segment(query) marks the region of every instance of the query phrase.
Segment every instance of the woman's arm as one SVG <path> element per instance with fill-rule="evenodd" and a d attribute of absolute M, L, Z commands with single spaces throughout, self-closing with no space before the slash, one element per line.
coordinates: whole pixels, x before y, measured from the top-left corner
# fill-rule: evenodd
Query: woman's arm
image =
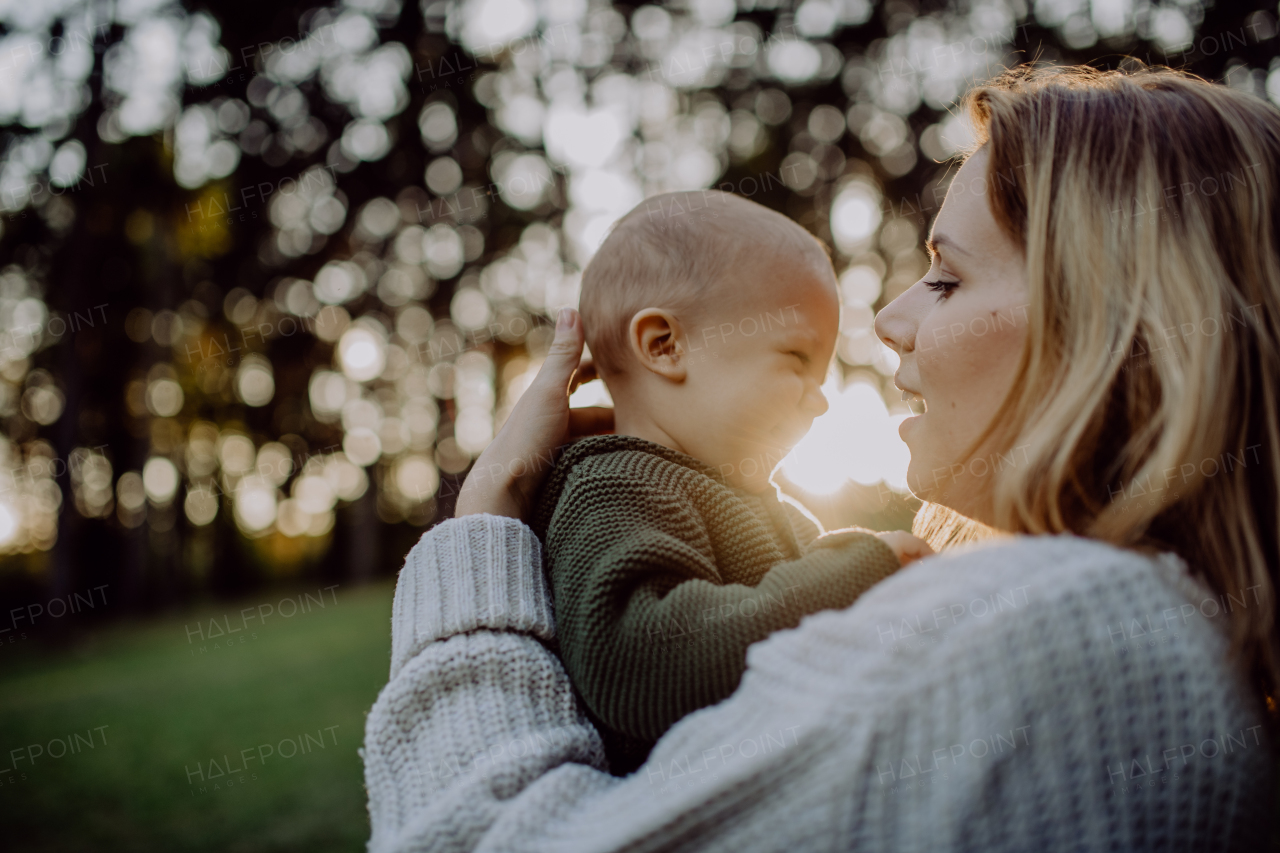
<path fill-rule="evenodd" d="M 393 624 L 393 675 L 367 719 L 364 756 L 372 831 L 370 853 L 408 850 L 515 851 L 619 850 L 778 851 L 855 849 L 869 851 L 1082 849 L 1258 849 L 1269 816 L 1272 758 L 1258 707 L 1242 677 L 1225 661 L 1229 638 L 1197 609 L 1200 598 L 1179 594 L 1138 557 L 1053 537 L 932 560 L 898 573 L 846 610 L 826 612 L 751 648 L 743 683 L 730 699 L 686 717 L 662 738 L 643 767 L 623 780 L 601 772 L 600 740 L 580 716 L 564 671 L 542 642 L 552 631 L 537 540 L 513 519 L 471 516 L 442 524 L 422 537 L 400 577 Z M 1134 649 L 1118 655 L 1115 631 L 1149 617 L 1173 642 L 1127 641 Z"/>
<path fill-rule="evenodd" d="M 410 553 L 398 583 L 393 607 L 391 677 L 367 718 L 364 758 L 372 832 L 370 851 L 410 849 L 476 849 L 499 815 L 494 793 L 524 789 L 563 763 L 581 775 L 588 790 L 608 784 L 599 736 L 581 714 L 560 663 L 541 643 L 554 636 L 550 601 L 541 570 L 539 545 L 530 530 L 516 520 L 492 515 L 473 515 L 445 522 L 425 534 Z"/>

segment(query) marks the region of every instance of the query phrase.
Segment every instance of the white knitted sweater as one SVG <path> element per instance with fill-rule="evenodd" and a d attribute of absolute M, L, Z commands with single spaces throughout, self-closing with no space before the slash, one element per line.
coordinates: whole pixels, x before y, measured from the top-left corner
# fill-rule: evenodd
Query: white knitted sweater
<path fill-rule="evenodd" d="M 390 679 L 367 718 L 364 759 L 372 832 L 369 851 L 786 850 L 931 851 L 1186 850 L 1260 849 L 1269 833 L 1273 760 L 1260 703 L 1227 657 L 1224 610 L 1257 605 L 1220 600 L 1191 580 L 1177 557 L 1147 558 L 1073 536 L 1024 537 L 956 550 L 918 562 L 880 584 L 847 610 L 824 612 L 749 648 L 746 676 L 733 697 L 684 718 L 657 744 L 646 766 L 625 779 L 608 775 L 598 735 L 586 720 L 557 657 L 544 644 L 555 631 L 537 538 L 517 520 L 469 515 L 429 530 L 409 554 L 394 600 Z M 752 618 L 744 611 L 709 618 Z"/>

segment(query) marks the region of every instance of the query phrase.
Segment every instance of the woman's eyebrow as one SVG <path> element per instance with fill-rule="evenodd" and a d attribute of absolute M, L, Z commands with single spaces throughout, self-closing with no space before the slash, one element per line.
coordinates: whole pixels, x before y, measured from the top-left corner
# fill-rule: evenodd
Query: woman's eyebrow
<path fill-rule="evenodd" d="M 970 254 L 962 248 L 953 240 L 944 234 L 935 234 L 926 240 L 925 244 L 931 256 L 936 255 L 939 246 L 947 246 L 956 252 L 963 255 Z"/>

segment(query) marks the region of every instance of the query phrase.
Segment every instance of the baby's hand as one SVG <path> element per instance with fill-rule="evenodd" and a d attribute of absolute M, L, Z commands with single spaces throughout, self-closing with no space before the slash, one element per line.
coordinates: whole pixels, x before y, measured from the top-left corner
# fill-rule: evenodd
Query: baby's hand
<path fill-rule="evenodd" d="M 874 534 L 891 547 L 900 560 L 900 566 L 904 567 L 915 560 L 931 555 L 935 553 L 926 542 L 905 531 L 887 531 Z"/>

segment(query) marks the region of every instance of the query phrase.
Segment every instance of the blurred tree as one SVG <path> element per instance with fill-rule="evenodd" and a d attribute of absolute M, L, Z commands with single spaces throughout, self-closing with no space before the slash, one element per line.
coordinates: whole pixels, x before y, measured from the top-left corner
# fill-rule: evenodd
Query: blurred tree
<path fill-rule="evenodd" d="M 870 332 L 873 314 L 926 269 L 920 239 L 946 188 L 949 158 L 967 142 L 965 119 L 951 111 L 966 87 L 1026 59 L 1115 66 L 1127 53 L 1280 99 L 1274 4 L 1079 0 L 921 2 L 700 0 L 634 7 L 579 0 L 422 0 L 348 0 L 330 5 L 85 1 L 0 10 L 0 419 L 0 552 L 0 609 L 106 582 L 131 607 L 157 606 L 209 591 L 228 593 L 299 571 L 357 580 L 392 571 L 421 529 L 449 512 L 456 486 L 540 364 L 555 309 L 576 303 L 578 275 L 611 222 L 650 193 L 717 186 L 786 212 L 835 248 L 844 308 L 833 409 L 781 472 L 831 522 L 892 526 L 911 518 L 894 418 L 904 411 L 884 387 L 897 362 Z"/>

